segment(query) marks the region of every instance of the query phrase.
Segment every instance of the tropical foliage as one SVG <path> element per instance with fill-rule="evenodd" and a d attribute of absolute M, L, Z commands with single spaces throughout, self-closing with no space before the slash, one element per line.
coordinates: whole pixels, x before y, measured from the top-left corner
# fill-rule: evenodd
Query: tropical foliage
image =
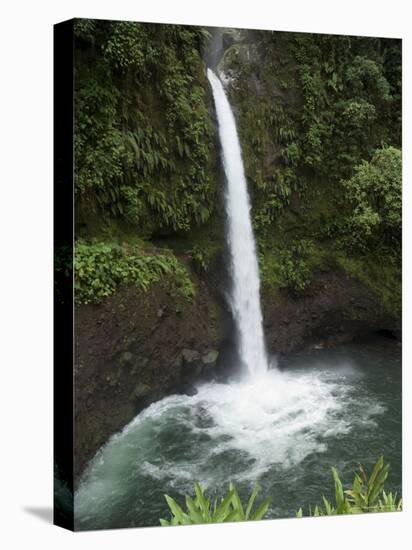
<path fill-rule="evenodd" d="M 242 504 L 240 497 L 235 486 L 231 482 L 225 496 L 220 499 L 216 499 L 212 502 L 209 497 L 207 498 L 204 491 L 197 482 L 194 487 L 195 491 L 194 499 L 190 496 L 185 496 L 186 512 L 171 496 L 165 495 L 165 498 L 171 513 L 170 520 L 161 519 L 160 522 L 162 526 L 230 522 L 239 521 L 258 520 L 263 518 L 269 508 L 270 498 L 265 499 L 253 510 L 255 500 L 260 490 L 260 486 L 256 485 L 246 504 Z"/>
<path fill-rule="evenodd" d="M 323 504 L 310 507 L 309 512 L 309 516 L 337 515 L 344 514 L 355 514 L 369 512 L 390 512 L 402 510 L 402 499 L 395 494 L 385 492 L 384 485 L 387 479 L 389 471 L 389 465 L 385 463 L 382 456 L 375 465 L 369 477 L 361 464 L 359 470 L 355 475 L 350 489 L 344 490 L 343 486 L 336 468 L 332 468 L 332 473 L 334 484 L 335 502 L 333 503 L 324 496 L 322 498 Z M 297 517 L 303 517 L 303 511 L 301 507 L 297 513 Z"/>
<path fill-rule="evenodd" d="M 259 246 L 262 274 L 270 292 L 302 293 L 308 291 L 324 256 L 332 266 L 349 270 L 379 296 L 385 294 L 384 307 L 396 303 L 399 312 L 401 231 L 401 41 L 389 39 L 227 29 L 224 33 L 225 52 L 218 67 L 228 76 L 227 87 L 236 115 L 251 198 L 253 223 Z M 203 53 L 211 34 L 203 27 L 78 19 L 75 24 L 75 142 L 76 234 L 88 243 L 93 238 L 108 245 L 132 233 L 150 243 L 162 238 L 162 246 L 181 251 L 181 242 L 199 277 L 210 276 L 211 257 L 225 250 L 212 228 L 222 227 L 222 175 L 220 171 L 212 100 L 206 75 Z M 120 283 L 107 281 L 102 286 L 95 281 L 95 291 L 79 300 L 102 299 Z M 383 262 L 391 271 L 384 279 L 374 277 Z M 115 254 L 105 254 L 106 261 L 115 261 Z M 385 281 L 392 279 L 389 291 Z"/>
<path fill-rule="evenodd" d="M 187 231 L 191 226 L 204 223 L 210 216 L 215 200 L 216 181 L 213 177 L 215 158 L 212 136 L 213 131 L 207 86 L 201 56 L 201 48 L 209 34 L 202 28 L 127 22 L 78 20 L 75 25 L 76 41 L 76 128 L 75 137 L 76 197 L 79 218 L 85 225 L 94 211 L 101 219 L 120 218 L 148 233 L 163 227 L 173 230 Z"/>
<path fill-rule="evenodd" d="M 347 196 L 354 210 L 348 220 L 350 231 L 349 237 L 354 245 L 364 249 L 377 240 L 385 243 L 395 251 L 399 251 L 400 245 L 402 206 L 402 168 L 401 151 L 392 146 L 376 150 L 370 162 L 364 161 L 354 169 L 354 175 L 344 183 Z"/>
<path fill-rule="evenodd" d="M 120 284 L 135 284 L 141 291 L 145 291 L 154 283 L 169 278 L 173 290 L 190 300 L 194 295 L 194 287 L 186 269 L 170 251 L 154 254 L 150 254 L 136 246 L 132 247 L 126 247 L 114 243 L 100 242 L 87 242 L 80 240 L 76 242 L 75 253 L 75 295 L 77 303 L 98 303 L 104 298 L 111 295 Z"/>

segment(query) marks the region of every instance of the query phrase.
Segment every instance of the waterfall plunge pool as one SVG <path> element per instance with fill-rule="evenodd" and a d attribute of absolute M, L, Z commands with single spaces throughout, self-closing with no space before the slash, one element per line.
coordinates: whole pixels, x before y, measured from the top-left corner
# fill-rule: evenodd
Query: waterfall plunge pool
<path fill-rule="evenodd" d="M 256 481 L 263 487 L 260 496 L 272 495 L 272 502 L 267 518 L 293 517 L 301 505 L 306 513 L 309 505 L 320 503 L 321 495 L 332 496 L 331 466 L 336 465 L 345 484 L 352 482 L 352 474 L 360 462 L 370 467 L 382 453 L 391 466 L 387 489 L 401 493 L 401 350 L 397 343 L 385 338 L 379 338 L 330 350 L 318 350 L 292 355 L 281 360 L 278 369 L 273 369 L 252 382 L 211 383 L 200 386 L 196 396 L 173 395 L 153 404 L 141 413 L 119 433 L 113 436 L 92 460 L 83 476 L 75 496 L 75 527 L 81 530 L 159 525 L 159 518 L 170 516 L 163 494 L 168 493 L 183 504 L 184 494 L 193 494 L 193 483 L 200 482 L 211 496 L 224 494 L 230 481 L 235 482 L 243 500 L 249 495 Z"/>

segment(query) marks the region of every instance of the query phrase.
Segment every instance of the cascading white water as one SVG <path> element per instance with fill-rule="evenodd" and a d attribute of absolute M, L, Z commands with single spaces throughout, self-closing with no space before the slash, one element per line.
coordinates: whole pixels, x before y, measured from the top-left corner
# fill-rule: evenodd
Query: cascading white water
<path fill-rule="evenodd" d="M 75 494 L 75 523 L 77 529 L 89 529 L 157 525 L 160 517 L 166 517 L 164 493 L 185 495 L 192 492 L 194 482 L 199 482 L 210 492 L 214 490 L 219 494 L 230 479 L 239 487 L 242 500 L 249 494 L 254 483 L 263 479 L 267 494 L 271 494 L 275 505 L 269 511 L 269 518 L 294 516 L 298 507 L 304 503 L 296 498 L 306 498 L 306 503 L 314 502 L 328 482 L 330 464 L 353 463 L 353 447 L 357 448 L 358 456 L 378 456 L 382 448 L 393 448 L 395 427 L 395 458 L 401 441 L 400 416 L 390 410 L 386 416 L 392 418 L 388 429 L 372 429 L 385 410 L 398 400 L 399 388 L 388 376 L 398 376 L 392 354 L 374 352 L 369 359 L 358 351 L 353 362 L 347 359 L 347 352 L 310 352 L 306 357 L 293 360 L 285 371 L 267 368 L 259 294 L 259 274 L 250 215 L 250 207 L 235 120 L 220 80 L 208 70 L 215 101 L 227 183 L 226 203 L 229 221 L 228 232 L 233 275 L 232 306 L 240 337 L 240 354 L 248 369 L 251 380 L 233 381 L 229 384 L 213 382 L 199 386 L 197 395 L 172 395 L 153 404 L 142 412 L 119 433 L 115 434 L 98 452 L 83 474 Z M 382 385 L 379 393 L 375 388 L 378 379 Z M 386 371 L 387 361 L 392 367 Z"/>
<path fill-rule="evenodd" d="M 224 169 L 227 181 L 226 200 L 226 207 L 228 218 L 228 239 L 231 258 L 232 279 L 231 305 L 238 331 L 240 357 L 247 367 L 249 375 L 254 378 L 266 373 L 268 366 L 262 323 L 262 315 L 260 301 L 260 290 L 259 271 L 250 213 L 251 209 L 241 152 L 234 115 L 220 79 L 216 76 L 212 70 L 208 69 L 207 74 L 212 88 L 218 122 L 220 140 L 222 148 Z"/>

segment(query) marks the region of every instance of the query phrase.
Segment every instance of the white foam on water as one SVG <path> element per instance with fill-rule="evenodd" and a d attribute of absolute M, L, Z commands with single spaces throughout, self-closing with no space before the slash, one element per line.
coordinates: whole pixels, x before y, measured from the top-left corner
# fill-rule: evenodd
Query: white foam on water
<path fill-rule="evenodd" d="M 376 401 L 368 397 L 360 404 L 354 392 L 354 385 L 359 383 L 358 377 L 350 378 L 341 375 L 338 368 L 334 374 L 327 370 L 295 371 L 286 374 L 272 369 L 257 379 L 223 384 L 210 383 L 199 387 L 196 396 L 174 395 L 153 404 L 136 417 L 122 432 L 112 437 L 96 456 L 85 473 L 75 497 L 76 516 L 87 524 L 93 514 L 108 514 L 132 494 L 138 494 L 142 480 L 149 478 L 162 484 L 163 491 L 192 492 L 193 484 L 196 480 L 208 489 L 225 486 L 229 480 L 254 483 L 274 468 L 285 470 L 296 466 L 312 453 L 324 453 L 328 447 L 328 440 L 344 435 L 360 424 L 366 425 L 386 410 Z"/>

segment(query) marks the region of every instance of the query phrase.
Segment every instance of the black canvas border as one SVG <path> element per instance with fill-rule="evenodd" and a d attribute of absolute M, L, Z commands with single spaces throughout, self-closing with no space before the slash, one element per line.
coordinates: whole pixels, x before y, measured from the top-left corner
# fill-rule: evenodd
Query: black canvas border
<path fill-rule="evenodd" d="M 73 146 L 74 126 L 74 19 L 54 25 L 54 196 L 54 358 L 54 508 L 53 521 L 55 525 L 74 530 L 74 505 L 73 501 L 74 487 L 74 448 L 74 427 L 73 410 L 74 372 L 73 368 L 74 350 L 73 258 L 74 244 L 74 160 Z M 65 274 L 58 267 L 55 254 L 65 250 L 64 258 Z"/>

